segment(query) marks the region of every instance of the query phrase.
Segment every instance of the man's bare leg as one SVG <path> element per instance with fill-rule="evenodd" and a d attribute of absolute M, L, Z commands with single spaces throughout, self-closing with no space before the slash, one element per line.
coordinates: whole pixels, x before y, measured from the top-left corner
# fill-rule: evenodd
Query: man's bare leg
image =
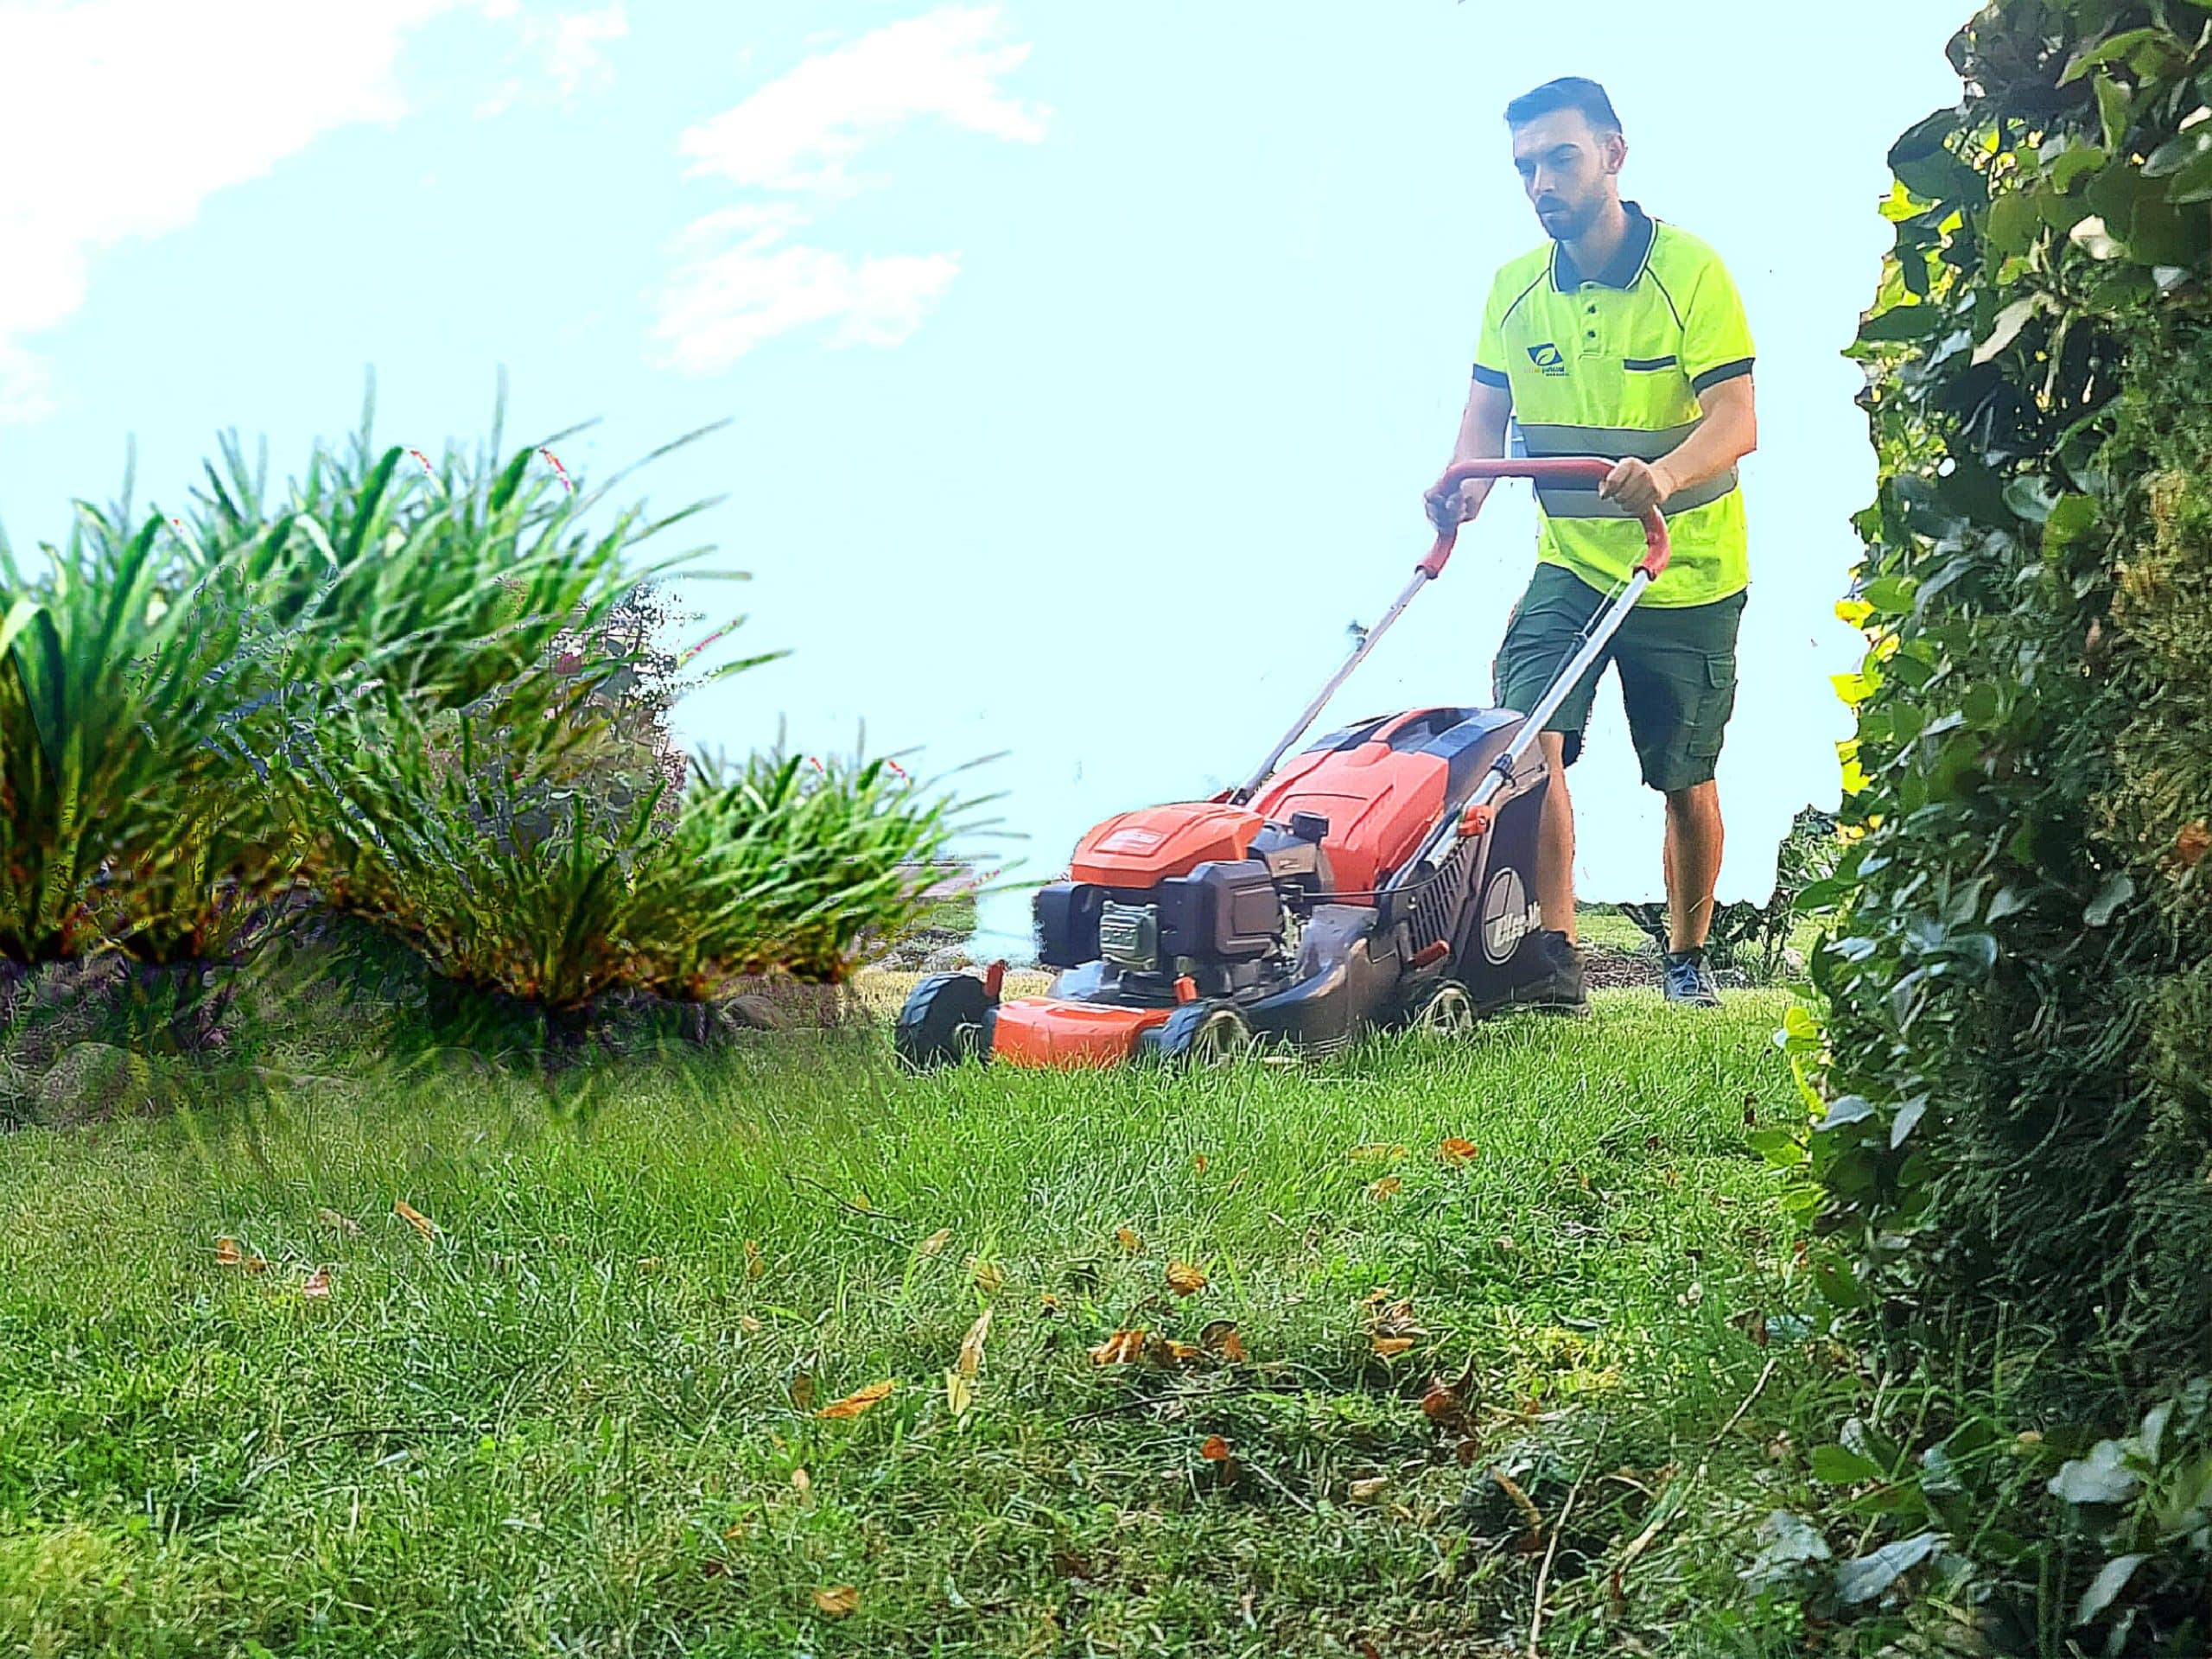
<path fill-rule="evenodd" d="M 1700 948 L 1706 943 L 1710 927 L 1725 836 L 1716 782 L 1711 781 L 1667 794 L 1664 872 L 1669 907 L 1670 948 L 1678 953 Z"/>
<path fill-rule="evenodd" d="M 1574 828 L 1564 757 L 1564 733 L 1541 732 L 1537 739 L 1547 764 L 1548 776 L 1539 830 L 1535 874 L 1538 900 L 1545 929 L 1564 933 L 1571 944 L 1577 940 L 1573 887 Z"/>

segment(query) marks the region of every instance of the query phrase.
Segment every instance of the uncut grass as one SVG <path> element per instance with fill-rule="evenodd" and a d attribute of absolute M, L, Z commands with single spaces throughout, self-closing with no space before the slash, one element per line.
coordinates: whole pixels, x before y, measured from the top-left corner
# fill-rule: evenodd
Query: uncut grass
<path fill-rule="evenodd" d="M 1484 1544 L 1457 1505 L 1476 1476 L 1441 1448 L 1417 1404 L 1428 1377 L 1471 1367 L 1485 1457 L 1534 1431 L 1591 1485 L 1576 1524 L 1590 1551 L 1636 1529 L 1637 1497 L 1604 1471 L 1694 1459 L 1748 1394 L 1766 1357 L 1728 1321 L 1748 1305 L 1776 1306 L 1789 1250 L 1743 1141 L 1745 1106 L 1781 1119 L 1789 1082 L 1769 1038 L 1784 999 L 1747 995 L 1710 1020 L 1670 1017 L 1648 993 L 1614 993 L 1582 1024 L 1502 1021 L 1465 1046 L 1402 1039 L 1298 1071 L 1252 1067 L 1216 1077 L 897 1072 L 878 1037 L 784 1038 L 708 1064 L 601 1071 L 555 1099 L 483 1075 L 380 1075 L 281 1096 L 269 1109 L 0 1141 L 0 1652 L 321 1653 L 513 1651 L 924 1653 L 1412 1651 L 1439 1638 L 1523 1636 L 1536 1559 Z M 1088 1349 L 1131 1325 L 1191 1343 L 1213 1319 L 1235 1319 L 1250 1361 L 1185 1373 L 1094 1365 Z M 1410 1299 L 1427 1337 L 1395 1362 L 1373 1357 L 1357 1302 L 1378 1286 Z M 1546 1651 L 1611 1651 L 1566 1551 Z M 942 1378 L 983 1306 L 995 1311 L 971 1414 L 954 1418 Z M 793 1406 L 801 1376 L 820 1406 L 887 1377 L 899 1387 L 859 1419 L 825 1422 Z M 1185 1300 L 1162 1285 L 1171 1256 L 1200 1266 L 1211 1282 Z M 1701 1593 L 1694 1560 L 1649 1593 L 1670 1605 Z M 214 1263 L 219 1235 L 268 1260 L 258 1275 Z M 824 1618 L 813 1595 L 843 1584 L 860 1592 L 850 1617 Z M 1460 1169 L 1434 1155 L 1446 1135 L 1481 1147 Z M 392 1213 L 398 1198 L 435 1220 L 431 1240 Z M 1227 1473 L 1200 1453 L 1217 1433 L 1237 1459 Z M 308 1269 L 328 1265 L 329 1298 L 299 1294 Z M 1401 1143 L 1402 1160 L 1348 1155 Z"/>

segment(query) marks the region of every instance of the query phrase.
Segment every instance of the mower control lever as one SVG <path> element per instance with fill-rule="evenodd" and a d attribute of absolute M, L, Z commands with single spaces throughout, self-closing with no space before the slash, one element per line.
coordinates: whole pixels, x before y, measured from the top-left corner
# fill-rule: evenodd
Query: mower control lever
<path fill-rule="evenodd" d="M 1593 487 L 1611 474 L 1616 463 L 1595 457 L 1554 457 L 1529 459 L 1477 459 L 1456 462 L 1446 470 L 1439 484 L 1454 486 L 1478 479 L 1528 478 L 1541 483 L 1548 481 L 1586 483 Z M 1667 566 L 1670 552 L 1669 536 L 1663 515 L 1656 506 L 1642 515 L 1648 551 L 1637 566 L 1655 581 Z M 1458 525 L 1440 531 L 1434 546 L 1416 569 L 1431 579 L 1440 575 L 1456 543 Z"/>

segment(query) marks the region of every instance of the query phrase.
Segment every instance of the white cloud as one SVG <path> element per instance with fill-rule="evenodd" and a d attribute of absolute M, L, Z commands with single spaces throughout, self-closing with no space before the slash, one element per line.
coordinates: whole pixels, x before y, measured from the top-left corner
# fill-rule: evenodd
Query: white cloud
<path fill-rule="evenodd" d="M 655 337 L 664 344 L 661 363 L 693 374 L 719 372 L 769 339 L 812 325 L 830 325 L 830 345 L 895 346 L 910 336 L 960 270 L 957 253 L 849 255 L 787 239 L 812 221 L 816 207 L 883 183 L 847 170 L 868 148 L 916 120 L 931 120 L 1004 141 L 1039 143 L 1047 111 L 1010 97 L 998 83 L 1027 60 L 1029 46 L 1003 41 L 999 9 L 954 6 L 887 26 L 810 57 L 735 106 L 685 131 L 678 144 L 690 177 L 718 177 L 756 194 L 694 221 L 677 239 L 680 262 L 662 296 Z"/>
<path fill-rule="evenodd" d="M 626 37 L 629 30 L 622 5 L 618 2 L 598 10 L 569 14 L 559 18 L 545 37 L 543 48 L 546 67 L 562 96 L 571 96 L 588 80 L 595 88 L 604 86 L 612 74 L 612 66 L 603 48 L 604 43 Z"/>
<path fill-rule="evenodd" d="M 716 175 L 741 186 L 846 194 L 858 187 L 842 168 L 870 142 L 918 118 L 935 118 L 959 128 L 1007 140 L 1032 143 L 1042 140 L 1046 111 L 1007 96 L 996 83 L 1027 60 L 1028 45 L 994 43 L 1002 24 L 998 8 L 951 8 L 885 27 L 847 45 L 808 59 L 785 77 L 683 135 L 680 149 L 693 160 L 690 175 Z"/>
<path fill-rule="evenodd" d="M 596 10 L 565 13 L 550 20 L 527 16 L 520 19 L 521 50 L 537 60 L 538 79 L 510 78 L 477 108 L 479 116 L 497 115 L 529 97 L 541 81 L 549 85 L 555 100 L 568 103 L 588 86 L 592 91 L 602 90 L 612 78 L 613 67 L 605 44 L 627 37 L 628 22 L 620 0 Z M 517 0 L 484 0 L 486 16 L 503 19 L 518 15 Z"/>
<path fill-rule="evenodd" d="M 97 0 L 31 4 L 0 3 L 0 421 L 35 419 L 51 409 L 41 370 L 21 342 L 61 322 L 84 305 L 91 257 L 126 239 L 156 237 L 187 226 L 211 194 L 264 176 L 327 132 L 356 124 L 396 122 L 408 107 L 393 71 L 406 36 L 443 15 L 472 10 L 493 17 L 513 15 L 513 0 L 357 0 L 312 4 L 298 0 Z M 573 33 L 552 32 L 554 73 L 588 75 L 607 14 L 589 13 Z"/>
<path fill-rule="evenodd" d="M 667 343 L 661 363 L 687 373 L 720 372 L 768 339 L 810 325 L 834 322 L 830 345 L 894 346 L 910 336 L 959 270 L 957 258 L 951 255 L 849 257 L 804 245 L 782 245 L 784 231 L 770 221 L 744 231 L 734 246 L 693 259 L 680 269 L 664 297 L 656 336 Z M 743 209 L 714 216 L 723 231 L 743 225 Z M 696 246 L 706 233 L 696 225 L 688 234 Z"/>

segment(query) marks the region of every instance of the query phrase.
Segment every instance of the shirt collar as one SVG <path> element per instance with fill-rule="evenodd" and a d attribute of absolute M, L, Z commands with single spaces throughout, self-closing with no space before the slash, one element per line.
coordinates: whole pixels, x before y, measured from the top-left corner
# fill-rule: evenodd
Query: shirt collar
<path fill-rule="evenodd" d="M 1564 244 L 1554 245 L 1553 274 L 1555 290 L 1565 294 L 1587 281 L 1601 286 L 1624 290 L 1632 286 L 1645 268 L 1656 232 L 1655 223 L 1635 201 L 1623 202 L 1630 223 L 1621 246 L 1606 269 L 1586 279 L 1578 271 Z"/>

